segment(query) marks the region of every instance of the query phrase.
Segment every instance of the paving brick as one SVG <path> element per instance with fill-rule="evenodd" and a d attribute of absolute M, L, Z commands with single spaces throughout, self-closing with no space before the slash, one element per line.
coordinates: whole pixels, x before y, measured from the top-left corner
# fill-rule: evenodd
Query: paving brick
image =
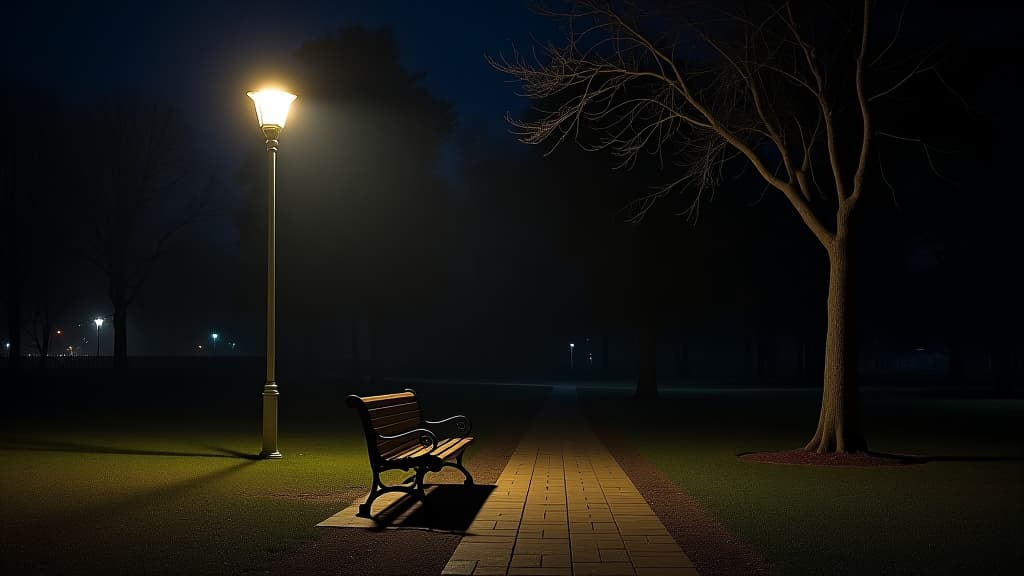
<path fill-rule="evenodd" d="M 514 552 L 517 554 L 568 554 L 570 549 L 568 539 L 531 539 L 519 538 L 516 542 Z"/>
<path fill-rule="evenodd" d="M 477 563 L 475 560 L 450 560 L 442 571 L 442 575 L 465 576 L 472 575 Z"/>
<path fill-rule="evenodd" d="M 537 567 L 541 566 L 541 554 L 513 554 L 511 560 L 510 567 Z"/>
<path fill-rule="evenodd" d="M 575 405 L 575 398 L 564 392 L 552 393 L 558 408 L 544 408 L 499 477 L 498 486 L 485 503 L 445 569 L 447 575 L 498 574 L 530 576 L 696 576 L 696 570 L 614 458 L 590 430 Z"/>
<path fill-rule="evenodd" d="M 566 553 L 567 554 L 543 554 L 541 560 L 541 566 L 545 567 L 566 568 L 571 567 L 570 559 L 570 555 Z"/>
<path fill-rule="evenodd" d="M 635 572 L 632 565 L 628 562 L 622 563 L 579 563 L 573 562 L 573 576 L 635 576 Z"/>
<path fill-rule="evenodd" d="M 572 576 L 572 572 L 570 568 L 539 567 L 537 568 L 510 568 L 508 572 L 508 576 Z"/>
<path fill-rule="evenodd" d="M 630 558 L 627 552 L 621 549 L 605 549 L 599 551 L 600 560 L 603 562 L 630 562 Z"/>
<path fill-rule="evenodd" d="M 506 566 L 478 566 L 473 573 L 474 576 L 505 576 L 506 572 Z"/>

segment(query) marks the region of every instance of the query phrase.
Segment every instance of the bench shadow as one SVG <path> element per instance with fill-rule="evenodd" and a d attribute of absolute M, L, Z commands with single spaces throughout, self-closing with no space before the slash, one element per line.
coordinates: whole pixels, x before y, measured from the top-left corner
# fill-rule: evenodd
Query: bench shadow
<path fill-rule="evenodd" d="M 130 448 L 120 448 L 73 442 L 25 439 L 3 438 L 0 442 L 0 450 L 23 451 L 69 452 L 80 453 L 130 455 L 225 458 L 232 458 L 252 460 L 258 460 L 260 456 L 253 454 L 248 454 L 224 448 L 209 446 L 202 446 L 214 452 L 165 451 Z"/>
<path fill-rule="evenodd" d="M 465 533 L 496 486 L 490 485 L 439 484 L 426 486 L 426 503 L 410 496 L 403 496 L 373 516 L 376 526 L 373 530 L 397 529 L 413 529 L 459 533 Z"/>

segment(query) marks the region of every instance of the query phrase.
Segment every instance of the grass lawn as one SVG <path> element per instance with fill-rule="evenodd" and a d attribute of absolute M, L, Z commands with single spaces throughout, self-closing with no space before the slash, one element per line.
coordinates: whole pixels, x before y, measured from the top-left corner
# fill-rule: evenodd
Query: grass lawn
<path fill-rule="evenodd" d="M 792 449 L 809 440 L 817 420 L 819 391 L 761 393 L 680 391 L 665 393 L 659 402 L 641 406 L 624 397 L 628 392 L 586 390 L 580 392 L 594 425 L 614 425 L 644 454 L 744 540 L 764 552 L 782 574 L 1017 574 L 1024 561 L 1024 437 L 1024 400 L 1003 401 L 923 398 L 874 391 L 865 394 L 863 412 L 869 444 L 874 451 L 932 456 L 938 460 L 913 466 L 865 468 L 825 468 L 740 462 L 735 456 L 740 452 Z"/>
<path fill-rule="evenodd" d="M 304 413 L 287 409 L 290 398 L 282 395 L 281 449 L 286 457 L 277 461 L 258 461 L 249 457 L 260 449 L 258 402 L 240 425 L 203 418 L 193 421 L 188 413 L 149 419 L 105 416 L 101 411 L 93 414 L 88 425 L 57 424 L 28 419 L 3 427 L 0 439 L 0 574 L 235 574 L 255 571 L 266 565 L 273 553 L 290 548 L 323 533 L 314 525 L 345 506 L 368 489 L 370 480 L 365 444 L 356 414 L 339 401 Z M 489 386 L 442 387 L 419 385 L 428 418 L 463 412 L 472 417 L 478 442 L 467 453 L 467 466 L 472 470 L 473 451 L 486 449 L 488 439 L 512 427 L 510 417 L 535 408 L 548 389 Z"/>

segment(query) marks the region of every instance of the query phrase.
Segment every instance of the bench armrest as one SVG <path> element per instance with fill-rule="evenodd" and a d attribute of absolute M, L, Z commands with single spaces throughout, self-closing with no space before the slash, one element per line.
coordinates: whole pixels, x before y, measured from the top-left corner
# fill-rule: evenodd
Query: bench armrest
<path fill-rule="evenodd" d="M 382 435 L 378 434 L 377 437 L 380 440 L 389 440 L 398 439 L 410 436 L 419 435 L 418 442 L 425 447 L 430 446 L 432 451 L 437 445 L 437 436 L 430 430 L 423 428 L 418 428 L 395 435 Z"/>
<path fill-rule="evenodd" d="M 457 415 L 444 419 L 435 421 L 425 420 L 424 423 L 431 426 L 447 424 L 452 424 L 455 428 L 458 437 L 464 437 L 468 435 L 472 428 L 472 424 L 469 418 L 463 415 Z"/>

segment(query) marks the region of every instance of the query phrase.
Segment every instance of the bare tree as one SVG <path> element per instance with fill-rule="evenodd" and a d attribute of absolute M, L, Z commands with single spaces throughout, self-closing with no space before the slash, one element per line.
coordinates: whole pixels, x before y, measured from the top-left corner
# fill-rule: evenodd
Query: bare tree
<path fill-rule="evenodd" d="M 570 138 L 586 149 L 608 151 L 624 169 L 632 166 L 642 154 L 656 155 L 673 177 L 633 202 L 631 216 L 639 221 L 658 199 L 682 190 L 693 194 L 685 214 L 696 219 L 703 198 L 715 189 L 733 163 L 752 168 L 767 189 L 782 194 L 827 253 L 830 264 L 822 403 L 817 429 L 804 449 L 821 453 L 867 450 L 859 421 L 856 367 L 848 336 L 849 263 L 851 218 L 862 199 L 867 175 L 878 166 L 872 142 L 882 133 L 874 125 L 877 100 L 894 93 L 920 73 L 937 72 L 927 57 L 908 62 L 888 55 L 898 38 L 903 14 L 877 50 L 871 30 L 873 2 L 865 0 L 863 5 L 807 3 L 799 7 L 819 11 L 818 15 L 801 13 L 788 3 L 738 9 L 662 3 L 643 9 L 630 2 L 579 0 L 562 9 L 542 8 L 542 13 L 565 20 L 565 43 L 539 46 L 529 59 L 519 53 L 490 63 L 519 81 L 521 94 L 536 101 L 537 116 L 524 120 L 508 118 L 524 143 L 556 146 Z"/>
<path fill-rule="evenodd" d="M 84 155 L 89 180 L 82 186 L 90 192 L 83 197 L 84 213 L 89 214 L 86 256 L 108 278 L 108 293 L 113 310 L 115 363 L 127 357 L 127 312 L 158 260 L 164 255 L 173 237 L 200 216 L 207 197 L 193 186 L 186 155 L 188 141 L 183 129 L 184 121 L 172 108 L 130 96 L 101 102 L 93 111 L 94 132 L 99 141 L 94 149 Z"/>

